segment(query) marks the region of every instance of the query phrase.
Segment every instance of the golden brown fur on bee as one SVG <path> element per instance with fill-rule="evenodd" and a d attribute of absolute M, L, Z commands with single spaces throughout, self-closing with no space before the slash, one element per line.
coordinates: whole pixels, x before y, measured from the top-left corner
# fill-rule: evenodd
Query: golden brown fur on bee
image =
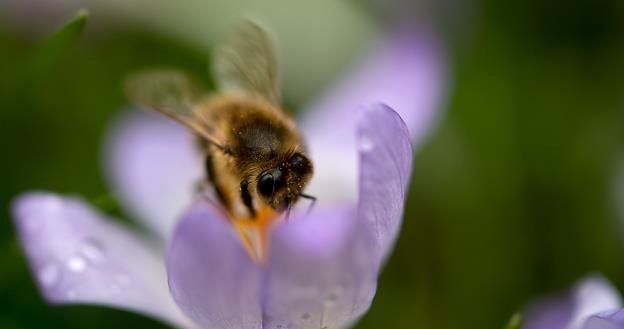
<path fill-rule="evenodd" d="M 265 198 L 256 191 L 258 176 L 266 170 L 280 166 L 289 166 L 288 162 L 295 153 L 306 154 L 302 139 L 292 119 L 285 114 L 283 110 L 274 106 L 263 98 L 239 94 L 221 94 L 208 97 L 197 113 L 199 123 L 205 126 L 208 131 L 223 142 L 223 150 L 200 138 L 200 145 L 208 152 L 207 169 L 209 178 L 214 185 L 224 206 L 233 214 L 239 214 L 242 208 L 235 201 L 240 200 L 241 182 L 246 181 L 253 200 L 260 199 L 273 208 L 277 207 L 276 200 L 285 199 L 294 202 L 312 174 L 311 163 L 303 175 L 286 175 L 286 188 L 275 192 L 274 198 Z"/>

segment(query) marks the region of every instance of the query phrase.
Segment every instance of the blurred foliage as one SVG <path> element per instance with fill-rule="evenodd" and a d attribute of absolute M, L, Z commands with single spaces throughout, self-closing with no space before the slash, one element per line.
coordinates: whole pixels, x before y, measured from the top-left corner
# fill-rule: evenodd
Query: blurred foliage
<path fill-rule="evenodd" d="M 516 315 L 513 315 L 509 322 L 504 328 L 505 329 L 520 329 L 521 327 L 521 318 L 519 314 L 514 314 Z"/>
<path fill-rule="evenodd" d="M 88 16 L 88 12 L 83 10 L 78 13 L 75 17 L 71 19 L 62 26 L 48 38 L 42 42 L 38 49 L 34 50 L 32 57 L 26 68 L 27 69 L 21 91 L 19 90 L 20 95 L 26 95 L 31 94 L 31 88 L 34 88 L 33 84 L 40 83 L 57 61 L 60 60 L 69 48 L 83 32 L 87 22 Z M 24 98 L 18 101 L 26 101 Z"/>
<path fill-rule="evenodd" d="M 418 153 L 402 232 L 395 252 L 382 275 L 374 305 L 357 328 L 497 329 L 534 297 L 567 287 L 587 273 L 602 272 L 620 288 L 624 288 L 623 241 L 611 200 L 614 171 L 624 152 L 624 42 L 624 2 L 615 0 L 541 1 L 512 1 L 474 0 L 469 32 L 448 34 L 453 65 L 453 84 L 447 102 L 447 113 L 428 143 Z M 0 203 L 7 205 L 21 191 L 41 189 L 80 194 L 104 207 L 116 210 L 115 201 L 108 196 L 100 165 L 101 140 L 116 111 L 126 104 L 120 88 L 123 77 L 130 72 L 149 66 L 174 66 L 200 73 L 206 71 L 206 52 L 181 40 L 134 26 L 119 26 L 116 30 L 80 40 L 47 66 L 44 75 L 24 93 L 19 82 L 28 79 L 31 61 L 41 45 L 8 24 L 0 23 L 0 148 L 5 155 L 0 163 Z M 163 328 L 167 326 L 137 315 L 93 306 L 52 307 L 45 304 L 36 289 L 15 236 L 8 211 L 3 212 L 0 224 L 0 328 L 90 328 L 129 327 Z M 212 85 L 207 74 L 199 74 L 207 86 Z"/>

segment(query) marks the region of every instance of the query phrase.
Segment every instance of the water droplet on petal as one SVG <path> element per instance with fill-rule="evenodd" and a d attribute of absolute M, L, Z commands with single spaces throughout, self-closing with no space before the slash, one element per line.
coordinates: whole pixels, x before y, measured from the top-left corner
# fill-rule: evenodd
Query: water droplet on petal
<path fill-rule="evenodd" d="M 104 247 L 99 241 L 95 239 L 90 238 L 86 239 L 81 247 L 81 252 L 89 261 L 97 262 L 102 260 L 105 252 Z"/>
<path fill-rule="evenodd" d="M 307 313 L 303 313 L 305 314 L 301 315 L 301 319 L 306 320 L 310 319 L 311 317 L 311 315 Z"/>
<path fill-rule="evenodd" d="M 53 264 L 49 264 L 42 267 L 38 272 L 38 276 L 40 283 L 46 287 L 51 287 L 55 285 L 59 280 L 61 273 L 57 265 Z"/>
<path fill-rule="evenodd" d="M 359 144 L 359 148 L 361 152 L 366 153 L 370 152 L 374 149 L 374 145 L 375 146 L 373 142 L 368 136 L 364 135 L 360 137 Z"/>
<path fill-rule="evenodd" d="M 68 269 L 73 272 L 77 273 L 81 273 L 82 272 L 86 269 L 87 265 L 86 260 L 80 256 L 76 255 L 70 257 L 67 262 L 66 264 Z"/>

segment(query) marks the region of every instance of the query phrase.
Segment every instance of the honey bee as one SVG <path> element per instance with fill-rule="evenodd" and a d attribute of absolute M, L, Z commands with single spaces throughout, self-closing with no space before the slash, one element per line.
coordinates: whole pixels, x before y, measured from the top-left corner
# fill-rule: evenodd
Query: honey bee
<path fill-rule="evenodd" d="M 212 185 L 218 199 L 232 219 L 262 220 L 271 214 L 280 214 L 291 209 L 299 198 L 317 199 L 303 192 L 313 173 L 313 166 L 307 154 L 303 139 L 291 117 L 287 115 L 281 106 L 277 59 L 275 45 L 269 33 L 257 23 L 246 21 L 214 52 L 213 69 L 219 91 L 212 93 L 205 93 L 183 72 L 176 70 L 164 70 L 144 72 L 130 77 L 127 81 L 126 88 L 132 100 L 186 126 L 196 135 L 199 146 L 205 156 L 206 181 Z"/>

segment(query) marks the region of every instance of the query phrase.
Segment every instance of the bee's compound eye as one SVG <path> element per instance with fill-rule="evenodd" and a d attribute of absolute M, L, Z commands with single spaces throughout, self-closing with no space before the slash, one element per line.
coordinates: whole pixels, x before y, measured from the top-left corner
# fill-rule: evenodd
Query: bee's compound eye
<path fill-rule="evenodd" d="M 295 153 L 288 161 L 292 174 L 296 176 L 304 176 L 311 173 L 312 169 L 310 161 L 303 155 L 299 153 Z"/>
<path fill-rule="evenodd" d="M 263 173 L 258 180 L 258 184 L 257 188 L 259 193 L 265 196 L 269 197 L 273 195 L 275 191 L 280 189 L 285 186 L 285 179 L 283 171 L 281 168 L 274 168 Z"/>
<path fill-rule="evenodd" d="M 265 196 L 270 196 L 273 194 L 274 188 L 274 178 L 272 174 L 270 173 L 264 173 L 259 179 L 257 188 L 259 193 Z"/>
<path fill-rule="evenodd" d="M 307 165 L 308 161 L 308 160 L 304 158 L 301 154 L 297 153 L 296 153 L 288 161 L 291 166 L 297 168 Z"/>

